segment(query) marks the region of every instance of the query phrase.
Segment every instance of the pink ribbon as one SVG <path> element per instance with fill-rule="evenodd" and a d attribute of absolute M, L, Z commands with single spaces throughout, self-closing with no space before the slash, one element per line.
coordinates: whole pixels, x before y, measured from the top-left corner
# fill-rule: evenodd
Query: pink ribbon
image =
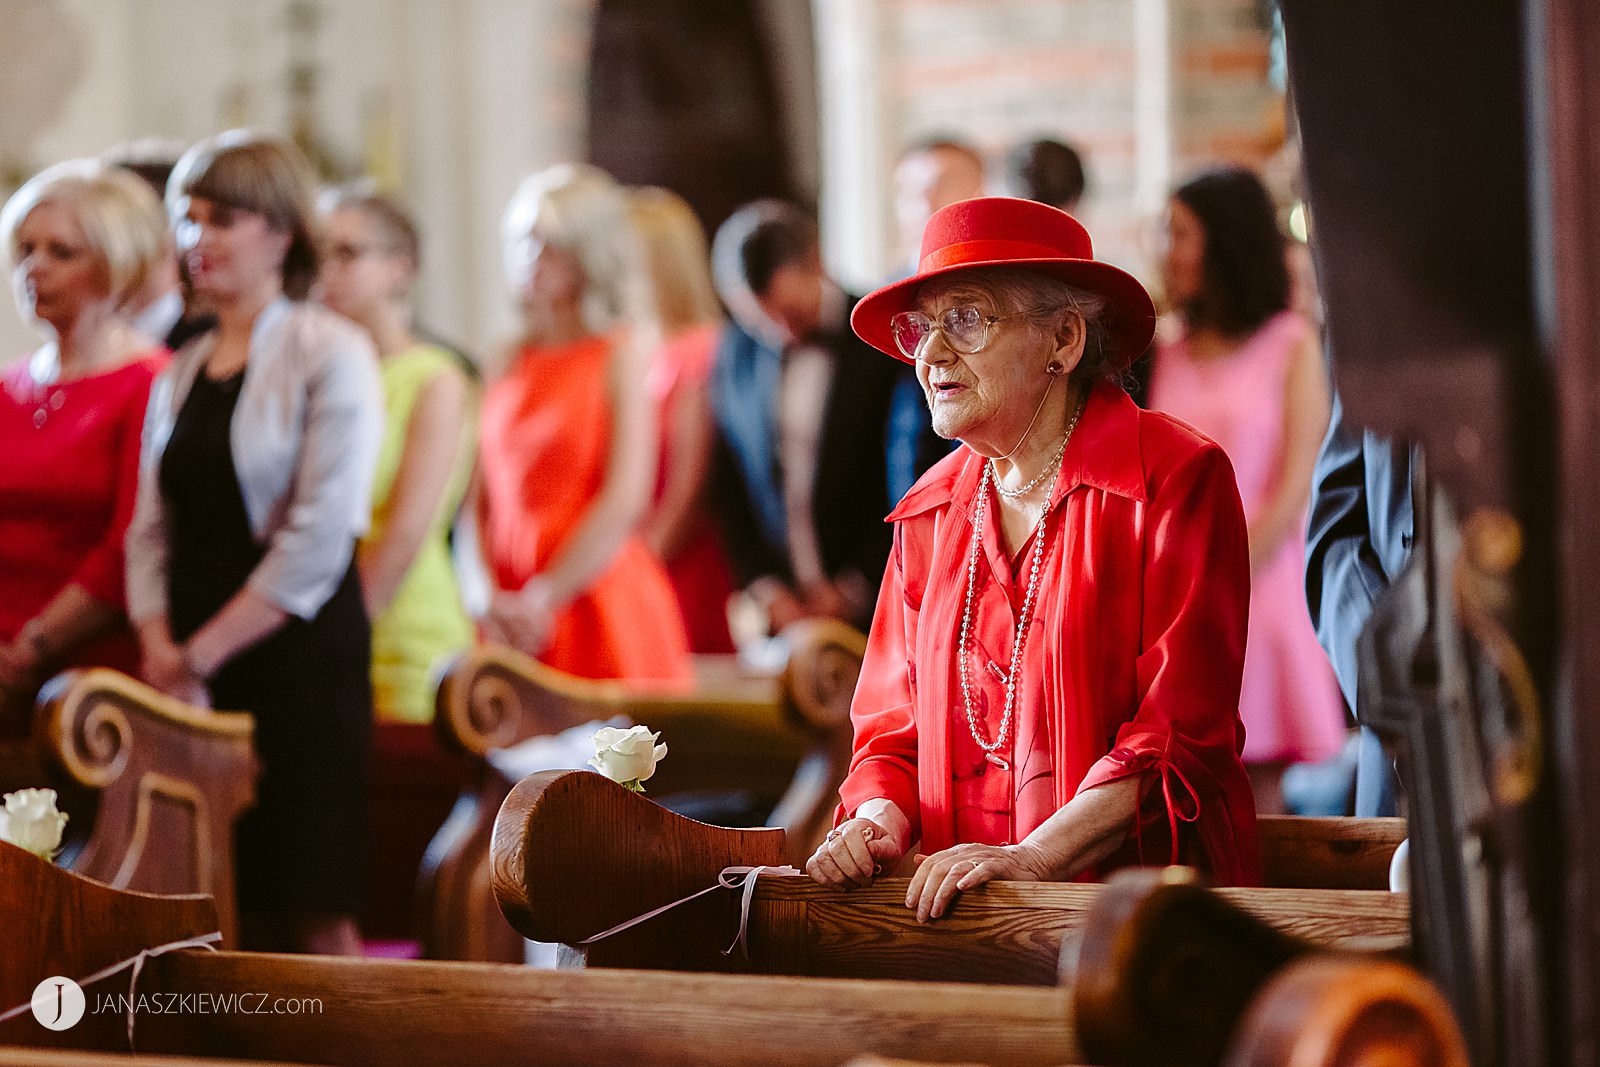
<path fill-rule="evenodd" d="M 758 877 L 763 874 L 791 877 L 805 875 L 793 866 L 729 866 L 720 872 L 715 883 L 678 900 L 662 905 L 575 943 L 575 947 L 589 945 L 611 937 L 648 921 L 664 913 L 721 889 L 741 890 L 740 923 L 736 938 L 721 954 L 728 956 L 737 948 L 745 960 L 749 960 L 747 940 L 748 918 Z"/>
<path fill-rule="evenodd" d="M 174 951 L 189 948 L 203 948 L 216 952 L 216 944 L 222 940 L 221 931 L 213 931 L 206 934 L 170 942 L 143 950 L 133 956 L 101 969 L 86 977 L 76 980 L 76 984 L 81 987 L 92 985 L 131 967 L 126 1025 L 130 1052 L 134 1050 L 135 1007 L 137 1003 L 137 986 L 146 960 Z M 0 1014 L 1 1024 L 31 1009 L 31 1000 Z"/>

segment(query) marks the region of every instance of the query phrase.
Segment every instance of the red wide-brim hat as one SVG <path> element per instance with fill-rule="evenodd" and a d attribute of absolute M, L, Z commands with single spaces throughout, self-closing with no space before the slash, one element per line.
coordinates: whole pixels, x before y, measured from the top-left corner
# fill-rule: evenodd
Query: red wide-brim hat
<path fill-rule="evenodd" d="M 956 202 L 933 214 L 925 228 L 917 272 L 910 277 L 878 289 L 860 300 L 850 317 L 853 330 L 868 344 L 904 362 L 911 362 L 895 345 L 889 319 L 899 312 L 914 309 L 917 292 L 928 280 L 987 266 L 1017 268 L 1051 276 L 1103 295 L 1107 303 L 1102 320 L 1117 361 L 1123 368 L 1139 358 L 1149 346 L 1155 329 L 1155 304 L 1141 283 L 1129 273 L 1094 258 L 1091 239 L 1082 225 L 1068 213 L 1038 202 L 1006 197 L 985 197 Z"/>

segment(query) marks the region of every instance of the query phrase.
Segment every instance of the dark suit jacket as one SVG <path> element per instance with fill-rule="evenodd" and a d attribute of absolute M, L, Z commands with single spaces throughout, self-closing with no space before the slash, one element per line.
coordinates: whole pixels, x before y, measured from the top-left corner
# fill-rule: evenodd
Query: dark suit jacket
<path fill-rule="evenodd" d="M 831 577 L 855 570 L 875 589 L 882 578 L 891 542 L 891 530 L 884 520 L 890 508 L 885 475 L 885 435 L 896 361 L 857 340 L 843 320 L 816 340 L 834 354 L 833 376 L 825 405 L 812 508 L 823 564 Z M 776 427 L 776 405 L 782 354 L 731 322 L 722 336 L 712 376 L 712 401 L 719 437 L 716 505 L 723 522 L 730 560 L 741 587 L 766 575 L 793 582 Z"/>
<path fill-rule="evenodd" d="M 1349 707 L 1358 709 L 1357 641 L 1378 599 L 1410 560 L 1414 531 L 1412 493 L 1412 455 L 1408 446 L 1344 424 L 1340 400 L 1335 396 L 1331 423 L 1314 474 L 1308 540 L 1306 579 L 1308 603 L 1319 640 L 1328 654 Z M 1375 774 L 1388 774 L 1387 762 L 1369 752 L 1376 747 L 1364 738 L 1357 801 L 1357 815 L 1393 814 L 1392 783 L 1374 781 Z"/>

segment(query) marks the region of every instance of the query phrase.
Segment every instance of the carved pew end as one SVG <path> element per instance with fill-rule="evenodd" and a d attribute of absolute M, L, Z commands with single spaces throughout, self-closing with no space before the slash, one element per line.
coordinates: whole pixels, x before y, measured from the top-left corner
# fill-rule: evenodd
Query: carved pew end
<path fill-rule="evenodd" d="M 1467 1067 L 1469 1062 L 1461 1033 L 1444 998 L 1433 984 L 1410 967 L 1391 961 L 1332 955 L 1305 959 L 1288 966 L 1265 986 L 1247 1013 L 1223 1067 L 1345 1067 L 1373 1063 L 1406 1067 Z"/>

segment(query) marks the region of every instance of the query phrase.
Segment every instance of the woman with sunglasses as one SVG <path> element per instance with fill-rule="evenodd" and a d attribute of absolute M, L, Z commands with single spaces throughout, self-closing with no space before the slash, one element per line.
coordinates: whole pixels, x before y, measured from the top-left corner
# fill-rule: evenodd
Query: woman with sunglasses
<path fill-rule="evenodd" d="M 906 901 L 921 922 L 942 915 L 958 893 L 992 880 L 1083 880 L 1127 864 L 1182 862 L 1202 868 L 1217 884 L 1249 884 L 1260 878 L 1253 800 L 1239 754 L 1244 740 L 1238 708 L 1249 594 L 1248 547 L 1239 496 L 1227 457 L 1214 443 L 1170 417 L 1138 410 L 1117 381 L 1153 336 L 1154 309 L 1145 289 L 1128 274 L 1094 259 L 1089 236 L 1071 216 L 1044 205 L 1003 197 L 958 202 L 934 215 L 925 231 L 919 273 L 865 297 L 851 322 L 868 344 L 915 365 L 938 433 L 965 445 L 929 471 L 891 513 L 895 539 L 852 711 L 856 739 L 835 828 L 806 865 L 824 885 L 863 886 L 921 845 Z"/>

